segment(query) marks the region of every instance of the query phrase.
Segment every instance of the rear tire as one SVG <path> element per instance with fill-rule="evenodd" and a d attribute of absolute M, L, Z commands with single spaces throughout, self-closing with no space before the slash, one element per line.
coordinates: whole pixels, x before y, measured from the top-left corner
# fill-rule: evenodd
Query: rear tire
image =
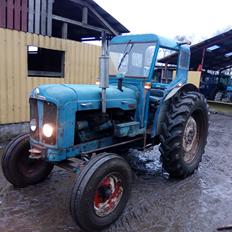
<path fill-rule="evenodd" d="M 197 92 L 186 92 L 174 97 L 170 103 L 168 111 L 166 113 L 164 121 L 161 127 L 161 133 L 160 137 L 161 143 L 160 147 L 161 157 L 164 169 L 173 177 L 182 178 L 189 176 L 197 169 L 202 158 L 202 154 L 204 153 L 204 149 L 207 142 L 208 128 L 208 109 L 207 102 L 203 95 Z"/>
<path fill-rule="evenodd" d="M 131 191 L 132 173 L 129 165 L 123 158 L 117 155 L 108 153 L 98 155 L 89 162 L 78 177 L 72 191 L 70 202 L 70 209 L 72 217 L 79 226 L 81 228 L 86 231 L 98 231 L 112 224 L 122 213 L 128 200 Z"/>
<path fill-rule="evenodd" d="M 42 160 L 38 160 L 30 159 L 29 156 L 30 155 L 29 150 L 30 149 L 29 134 L 24 134 L 17 137 L 10 142 L 5 149 L 3 153 L 2 160 L 2 167 L 3 173 L 6 179 L 16 187 L 20 188 L 25 187 L 29 185 L 33 185 L 42 181 L 50 174 L 53 168 L 53 165 Z"/>

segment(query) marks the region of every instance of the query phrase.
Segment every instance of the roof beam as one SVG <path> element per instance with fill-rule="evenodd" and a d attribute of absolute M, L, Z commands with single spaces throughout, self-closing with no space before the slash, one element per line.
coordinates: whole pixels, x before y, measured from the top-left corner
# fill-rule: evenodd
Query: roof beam
<path fill-rule="evenodd" d="M 221 71 L 232 68 L 232 65 L 230 65 L 221 69 L 219 70 Z"/>
<path fill-rule="evenodd" d="M 110 34 L 110 31 L 109 31 L 105 29 L 94 26 L 87 24 L 85 24 L 82 22 L 77 21 L 73 20 L 63 17 L 57 15 L 53 15 L 52 18 L 55 20 L 71 24 L 78 26 L 80 26 L 84 28 L 96 31 L 101 32 L 104 30 L 107 31 L 105 32 Z"/>
<path fill-rule="evenodd" d="M 210 66 L 211 69 L 218 70 L 225 68 L 228 66 L 230 66 L 232 63 L 232 57 L 231 59 L 227 60 L 229 61 L 223 62 L 223 65 L 219 65 L 222 63 L 220 62 L 221 63 L 215 62 L 214 63 L 207 66 L 205 66 L 209 68 Z"/>
<path fill-rule="evenodd" d="M 229 32 L 226 32 L 211 38 L 196 44 L 192 45 L 191 47 L 192 51 L 194 48 L 195 50 L 194 52 L 203 48 L 207 46 L 208 47 L 209 47 L 216 44 L 228 39 L 231 39 L 232 38 L 232 34 L 228 33 L 231 31 L 227 31 Z M 223 38 L 219 38 L 222 34 L 226 34 Z"/>
<path fill-rule="evenodd" d="M 88 2 L 81 0 L 69 0 L 71 1 L 78 4 L 82 6 L 85 6 L 89 8 L 90 11 L 91 9 L 91 11 L 108 29 L 109 30 L 115 35 L 119 35 L 119 34 L 105 19 L 91 6 Z M 104 30 L 102 27 L 102 31 Z"/>
<path fill-rule="evenodd" d="M 86 2 L 82 0 L 70 0 L 70 1 L 78 4 L 82 6 L 86 6 Z"/>
<path fill-rule="evenodd" d="M 109 23 L 107 22 L 106 21 L 92 6 L 89 5 L 91 4 L 87 4 L 88 7 L 102 23 L 115 35 L 119 35 L 119 33 L 111 27 Z"/>

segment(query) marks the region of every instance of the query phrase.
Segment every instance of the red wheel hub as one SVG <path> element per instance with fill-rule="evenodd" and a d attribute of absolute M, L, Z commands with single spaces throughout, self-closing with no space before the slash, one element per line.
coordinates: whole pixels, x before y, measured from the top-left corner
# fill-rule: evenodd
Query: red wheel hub
<path fill-rule="evenodd" d="M 103 217 L 109 214 L 116 208 L 120 201 L 123 193 L 122 181 L 121 180 L 118 176 L 114 175 L 109 175 L 103 179 L 100 183 L 95 193 L 94 198 L 94 206 L 95 212 L 98 216 Z"/>

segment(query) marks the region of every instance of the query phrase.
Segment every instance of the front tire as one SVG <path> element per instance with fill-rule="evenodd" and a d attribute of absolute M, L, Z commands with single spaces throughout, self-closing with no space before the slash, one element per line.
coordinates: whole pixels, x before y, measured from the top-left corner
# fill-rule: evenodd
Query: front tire
<path fill-rule="evenodd" d="M 185 92 L 174 97 L 170 103 L 168 111 L 166 113 L 164 121 L 161 127 L 161 133 L 160 137 L 161 143 L 160 147 L 161 157 L 164 169 L 173 177 L 182 178 L 189 176 L 197 169 L 202 158 L 207 140 L 208 130 L 208 109 L 207 102 L 203 95 L 197 92 Z"/>
<path fill-rule="evenodd" d="M 122 213 L 128 200 L 131 191 L 132 173 L 129 165 L 123 158 L 117 155 L 108 153 L 104 153 L 97 156 L 91 160 L 85 167 L 77 179 L 72 191 L 70 202 L 70 209 L 72 217 L 81 228 L 86 231 L 98 231 L 112 224 Z"/>
<path fill-rule="evenodd" d="M 30 159 L 29 156 L 30 155 L 29 150 L 30 149 L 29 134 L 24 134 L 17 137 L 10 142 L 6 147 L 3 153 L 2 160 L 2 167 L 3 173 L 6 179 L 16 187 L 21 188 L 25 187 L 29 185 L 33 185 L 42 181 L 50 174 L 53 168 L 53 165 L 42 160 L 38 160 Z"/>

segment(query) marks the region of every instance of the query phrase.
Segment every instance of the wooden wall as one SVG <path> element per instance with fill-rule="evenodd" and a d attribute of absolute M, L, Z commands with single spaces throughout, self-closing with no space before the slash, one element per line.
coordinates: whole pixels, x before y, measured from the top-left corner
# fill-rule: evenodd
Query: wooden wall
<path fill-rule="evenodd" d="M 0 27 L 3 28 L 12 29 L 20 31 L 28 32 L 45 35 L 52 36 L 52 18 L 53 6 L 54 0 L 0 0 Z"/>
<path fill-rule="evenodd" d="M 13 29 L 26 32 L 28 27 L 28 0 L 0 0 L 0 27 L 3 28 Z"/>
<path fill-rule="evenodd" d="M 52 34 L 52 20 L 53 4 L 54 0 L 28 0 L 28 7 L 29 11 L 28 16 L 28 32 L 45 35 L 51 36 Z"/>
<path fill-rule="evenodd" d="M 41 84 L 66 83 L 95 83 L 98 73 L 98 58 L 100 54 L 100 47 L 88 44 L 84 44 L 70 40 L 66 40 L 39 35 L 0 28 L 0 124 L 14 123 L 28 121 L 29 119 L 29 115 L 28 98 L 31 90 L 35 87 Z M 65 74 L 64 78 L 54 78 L 32 77 L 28 77 L 27 64 L 27 47 L 28 45 L 64 51 L 65 53 Z"/>

